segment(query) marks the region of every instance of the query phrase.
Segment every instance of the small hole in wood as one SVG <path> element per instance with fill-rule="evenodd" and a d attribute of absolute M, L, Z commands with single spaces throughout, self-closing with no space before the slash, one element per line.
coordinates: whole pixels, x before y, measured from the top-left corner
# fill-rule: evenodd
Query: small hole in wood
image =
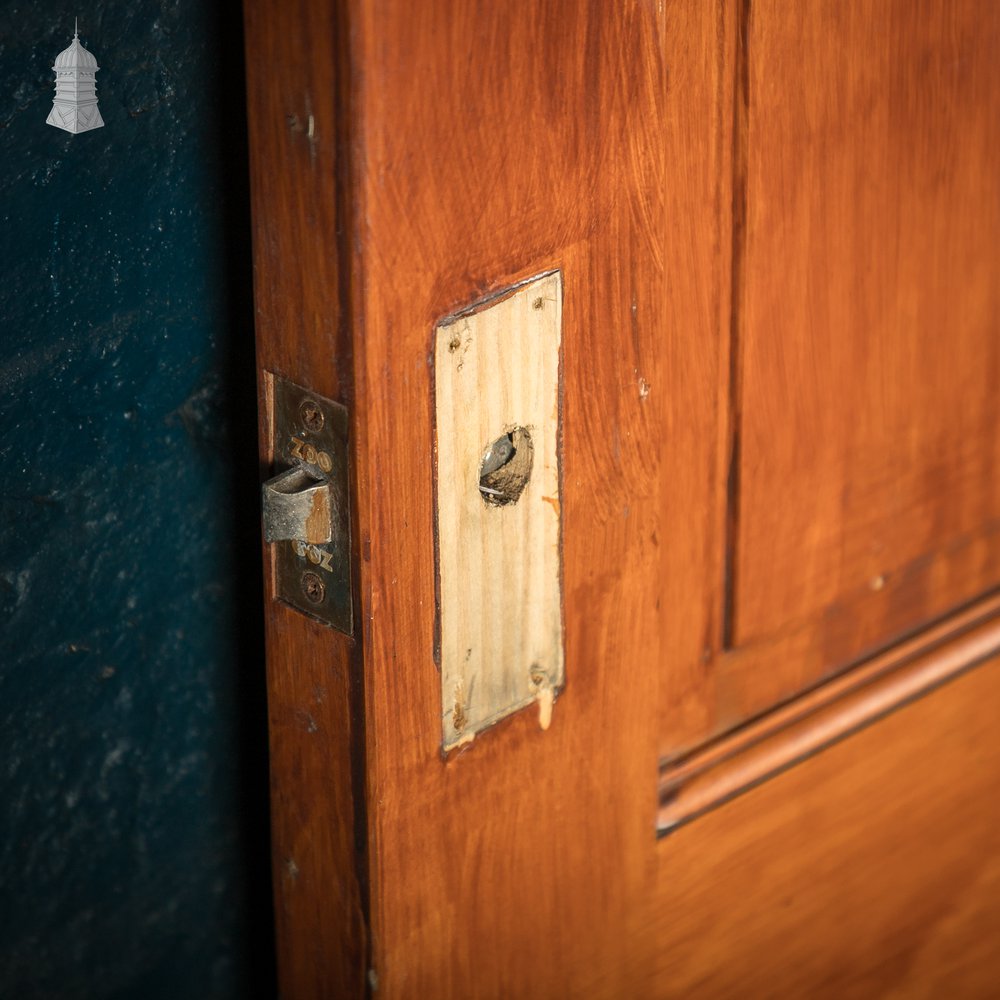
<path fill-rule="evenodd" d="M 504 506 L 517 502 L 529 480 L 533 461 L 533 447 L 530 435 L 526 428 L 517 426 L 488 445 L 484 452 L 480 466 L 479 489 L 485 503 L 495 506 Z"/>

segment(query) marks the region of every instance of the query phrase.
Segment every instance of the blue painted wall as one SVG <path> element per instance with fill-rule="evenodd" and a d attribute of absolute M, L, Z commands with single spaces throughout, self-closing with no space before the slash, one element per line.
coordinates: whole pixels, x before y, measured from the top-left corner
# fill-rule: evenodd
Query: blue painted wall
<path fill-rule="evenodd" d="M 261 636 L 251 290 L 240 8 L 228 0 L 125 0 L 86 4 L 0 2 L 0 775 L 0 997 L 243 998 L 273 991 L 266 807 L 266 737 Z M 76 14 L 82 41 L 99 59 L 98 94 L 106 128 L 74 136 L 45 124 L 53 94 L 52 59 L 70 42 Z"/>

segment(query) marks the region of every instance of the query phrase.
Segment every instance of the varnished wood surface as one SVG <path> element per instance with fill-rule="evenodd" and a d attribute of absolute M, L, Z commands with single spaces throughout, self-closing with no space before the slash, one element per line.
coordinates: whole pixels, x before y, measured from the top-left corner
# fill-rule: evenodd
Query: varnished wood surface
<path fill-rule="evenodd" d="M 358 176 L 364 326 L 358 381 L 364 383 L 367 438 L 359 466 L 366 631 L 372 956 L 380 997 L 565 996 L 584 980 L 618 967 L 623 940 L 642 929 L 635 902 L 647 891 L 654 853 L 659 661 L 666 612 L 659 604 L 660 547 L 668 543 L 660 518 L 669 452 L 648 447 L 667 424 L 669 354 L 664 345 L 665 121 L 668 65 L 716 31 L 716 12 L 691 4 L 675 21 L 648 4 L 398 3 L 357 6 L 355 59 L 363 69 L 357 94 L 363 173 Z M 566 685 L 547 732 L 540 731 L 535 713 L 515 714 L 443 761 L 440 752 L 440 679 L 433 659 L 434 576 L 430 338 L 438 319 L 487 294 L 554 267 L 563 274 L 563 549 Z M 704 184 L 710 212 L 713 188 L 686 145 L 671 153 Z M 685 266 L 689 235 L 669 259 Z M 696 222 L 683 207 L 686 233 Z"/>
<path fill-rule="evenodd" d="M 812 579 L 779 613 L 779 635 L 759 635 L 738 605 L 746 580 L 734 555 L 753 522 L 741 498 L 760 466 L 746 442 L 753 338 L 742 328 L 762 244 L 749 212 L 780 204 L 750 197 L 769 160 L 754 167 L 750 96 L 794 87 L 802 53 L 791 51 L 811 5 L 786 28 L 778 10 L 724 0 L 662 3 L 247 1 L 260 364 L 350 406 L 358 623 L 354 644 L 276 604 L 268 606 L 280 971 L 285 997 L 929 996 L 946 985 L 973 997 L 998 978 L 997 960 L 984 943 L 997 931 L 1000 844 L 992 792 L 1000 775 L 992 705 L 1000 694 L 998 667 L 981 667 L 656 842 L 659 760 L 690 750 L 902 631 L 962 600 L 986 576 L 987 552 L 955 529 L 990 505 L 970 444 L 948 460 L 969 471 L 971 505 L 932 498 L 909 516 L 920 539 L 941 526 L 952 546 L 909 575 L 889 571 L 857 607 L 860 640 L 836 602 L 810 619 L 829 594 Z M 558 267 L 563 276 L 563 573 L 566 685 L 547 733 L 524 712 L 443 758 L 440 750 L 440 675 L 435 661 L 433 329 L 464 305 Z M 970 400 L 954 397 L 944 370 L 924 399 L 958 406 L 957 424 L 979 428 L 990 405 L 972 377 Z M 788 52 L 771 38 L 774 60 L 791 84 L 767 74 L 748 44 L 762 25 L 788 33 Z M 954 94 L 978 80 L 979 56 L 942 81 Z M 972 316 L 989 304 L 979 271 L 970 272 L 981 299 L 962 305 Z M 885 37 L 927 41 L 904 17 Z M 913 426 L 930 441 L 938 428 L 928 411 Z M 869 609 L 886 590 L 899 618 Z M 951 164 L 979 162 L 975 149 L 953 150 Z M 813 544 L 804 575 L 830 555 Z M 775 424 L 780 458 L 795 437 Z M 937 193 L 956 189 L 944 165 Z"/>
<path fill-rule="evenodd" d="M 697 316 L 686 288 L 704 290 L 706 274 L 730 284 L 716 290 L 717 320 L 708 341 L 692 332 L 668 389 L 685 409 L 670 425 L 669 444 L 683 447 L 661 510 L 671 530 L 661 586 L 677 616 L 664 662 L 662 754 L 682 755 L 876 655 L 994 588 L 1000 578 L 1000 479 L 995 474 L 1000 422 L 1000 269 L 993 234 L 1000 219 L 1000 96 L 989 72 L 1000 28 L 995 8 L 972 3 L 929 2 L 915 18 L 904 4 L 799 5 L 793 17 L 771 3 L 726 3 L 716 42 L 723 69 L 714 95 L 703 95 L 702 115 L 717 114 L 721 146 L 733 154 L 720 160 L 717 259 L 704 252 L 689 269 L 674 268 L 665 292 Z M 702 375 L 715 378 L 714 389 L 689 392 Z M 670 213 L 664 240 L 668 248 L 678 229 Z M 679 198 L 696 197 L 696 189 L 681 185 Z"/>
<path fill-rule="evenodd" d="M 961 673 L 1000 653 L 1000 596 L 994 595 L 897 645 L 885 653 L 820 686 L 680 760 L 664 762 L 661 770 L 658 827 L 661 833 L 667 833 L 863 727 L 875 723 L 902 704 L 922 696 Z"/>
<path fill-rule="evenodd" d="M 274 0 L 246 0 L 245 9 L 257 338 L 260 394 L 262 475 L 271 475 L 266 372 L 275 372 L 336 400 L 351 404 L 351 343 L 344 318 L 346 261 L 339 244 L 338 106 L 346 100 L 347 82 L 338 75 L 340 27 L 335 5 L 304 0 L 291 4 Z M 275 600 L 272 578 L 265 580 L 273 859 L 279 987 L 283 998 L 363 996 L 367 963 L 365 922 L 363 732 L 357 644 Z"/>
<path fill-rule="evenodd" d="M 740 648 L 804 625 L 814 654 L 770 657 L 788 662 L 788 676 L 771 676 L 771 691 L 755 687 L 762 657 L 737 660 L 722 683 L 754 688 L 739 699 L 741 713 L 754 714 L 870 650 L 975 597 L 1000 581 L 1000 265 L 996 235 L 1000 227 L 1000 90 L 996 83 L 996 54 L 1000 47 L 1000 6 L 977 1 L 913 3 L 877 0 L 829 6 L 752 0 L 746 26 L 745 224 L 739 250 L 742 293 L 738 302 L 738 482 L 733 561 L 732 645 Z"/>
<path fill-rule="evenodd" d="M 971 1000 L 995 996 L 1000 968 L 1000 796 L 1000 742 L 996 737 L 996 706 L 1000 691 L 1000 661 L 993 660 L 661 841 L 648 912 L 650 921 L 642 947 L 656 954 L 633 995 L 720 1000 L 745 997 L 921 1000 L 946 996 Z"/>

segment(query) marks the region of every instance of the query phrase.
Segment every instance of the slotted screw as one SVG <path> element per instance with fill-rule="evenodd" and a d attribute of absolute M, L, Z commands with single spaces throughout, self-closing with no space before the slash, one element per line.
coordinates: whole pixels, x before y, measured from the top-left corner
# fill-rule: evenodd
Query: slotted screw
<path fill-rule="evenodd" d="M 321 604 L 325 596 L 325 586 L 319 576 L 312 572 L 305 572 L 301 578 L 301 585 L 302 591 L 308 601 L 315 605 Z"/>
<path fill-rule="evenodd" d="M 324 424 L 325 419 L 321 408 L 314 400 L 307 398 L 302 401 L 299 410 L 300 416 L 305 426 L 309 431 L 316 432 L 320 431 Z"/>

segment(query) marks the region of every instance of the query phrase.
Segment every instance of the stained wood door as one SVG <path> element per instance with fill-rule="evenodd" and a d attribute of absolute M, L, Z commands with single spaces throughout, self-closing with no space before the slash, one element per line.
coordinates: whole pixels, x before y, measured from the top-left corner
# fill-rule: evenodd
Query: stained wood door
<path fill-rule="evenodd" d="M 272 465 L 270 378 L 280 376 L 349 407 L 354 635 L 347 638 L 276 599 L 273 577 L 266 582 L 278 956 L 284 997 L 888 996 L 990 996 L 1000 971 L 999 741 L 994 734 L 1000 683 L 999 432 L 1000 232 L 1000 8 L 983 0 L 777 4 L 766 0 L 601 4 L 567 1 L 494 4 L 246 0 L 262 464 Z M 436 499 L 434 330 L 536 276 L 558 272 L 561 285 L 559 563 L 565 679 L 544 730 L 534 707 L 514 713 L 465 744 L 442 747 L 442 687 L 435 655 L 440 616 Z"/>

